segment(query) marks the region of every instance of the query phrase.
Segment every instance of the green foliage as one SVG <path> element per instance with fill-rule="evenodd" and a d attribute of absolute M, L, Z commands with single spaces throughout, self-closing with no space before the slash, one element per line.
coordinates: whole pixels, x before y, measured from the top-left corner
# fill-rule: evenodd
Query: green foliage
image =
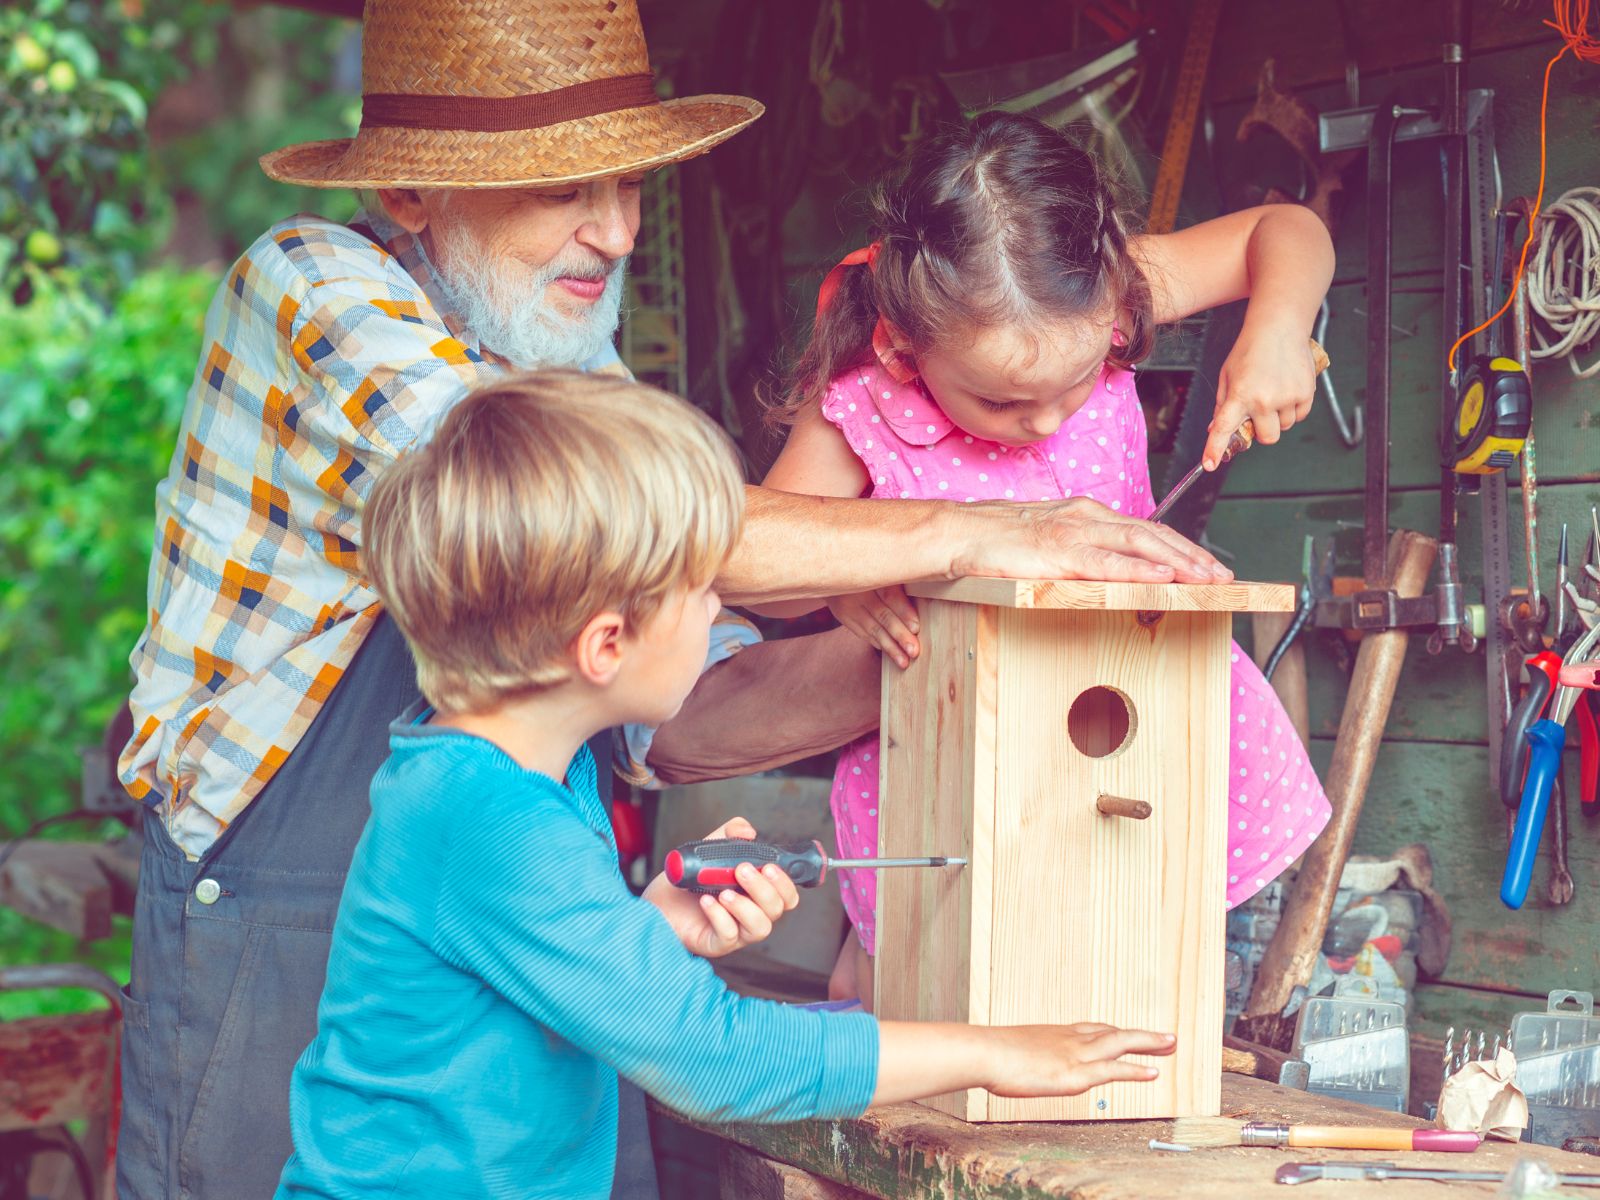
<path fill-rule="evenodd" d="M 271 225 L 295 212 L 312 211 L 333 220 L 347 220 L 359 204 L 355 192 L 291 187 L 271 180 L 257 167 L 258 156 L 287 144 L 353 136 L 359 125 L 357 34 L 353 22 L 286 8 L 266 7 L 237 15 L 221 27 L 214 72 L 218 79 L 243 81 L 241 86 L 224 91 L 227 107 L 210 122 L 158 147 L 156 158 L 175 191 L 196 201 L 213 233 L 220 236 L 224 257 L 233 258 Z"/>
<path fill-rule="evenodd" d="M 165 229 L 170 206 L 145 160 L 145 127 L 150 103 L 161 88 L 215 51 L 210 29 L 223 10 L 200 0 L 28 0 L 0 8 L 0 291 L 23 300 L 48 277 L 103 297 L 131 275 Z"/>
<path fill-rule="evenodd" d="M 165 473 L 199 353 L 204 311 L 217 281 L 202 273 L 161 270 L 142 275 L 105 312 L 72 291 L 45 278 L 31 304 L 19 307 L 0 298 L 0 548 L 0 762 L 0 837 L 40 817 L 76 806 L 77 748 L 99 741 L 101 730 L 128 692 L 128 656 L 144 625 L 146 571 L 152 542 L 154 485 Z"/>

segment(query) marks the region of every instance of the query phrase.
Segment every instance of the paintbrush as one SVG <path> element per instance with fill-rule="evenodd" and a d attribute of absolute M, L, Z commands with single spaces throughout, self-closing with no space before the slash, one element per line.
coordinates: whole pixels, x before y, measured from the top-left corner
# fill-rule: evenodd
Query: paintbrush
<path fill-rule="evenodd" d="M 1176 1119 L 1172 1142 L 1197 1147 L 1248 1146 L 1370 1150 L 1399 1150 L 1469 1152 L 1477 1148 L 1482 1138 L 1475 1132 L 1460 1132 L 1427 1128 L 1409 1129 L 1254 1123 L 1223 1117 L 1190 1117 Z"/>

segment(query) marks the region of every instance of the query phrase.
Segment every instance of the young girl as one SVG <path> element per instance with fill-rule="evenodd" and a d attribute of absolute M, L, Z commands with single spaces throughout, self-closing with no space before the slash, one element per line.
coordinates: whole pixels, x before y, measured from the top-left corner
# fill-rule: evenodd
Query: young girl
<path fill-rule="evenodd" d="M 1248 416 L 1267 445 L 1309 411 L 1315 378 L 1307 336 L 1333 271 L 1332 245 L 1318 219 L 1302 208 L 1282 204 L 1236 213 L 1166 236 L 1130 236 L 1099 164 L 1064 135 L 1031 118 L 992 113 L 918 148 L 902 175 L 875 194 L 875 240 L 831 271 L 821 289 L 814 333 L 777 417 L 792 428 L 765 486 L 808 494 L 979 501 L 1085 499 L 1127 516 L 1146 517 L 1153 509 L 1145 425 L 1131 368 L 1151 350 L 1155 326 L 1248 295 L 1245 325 L 1223 369 L 1204 461 L 1214 468 L 1231 434 Z M 1327 823 L 1329 804 L 1281 704 L 1253 662 L 1233 647 L 1227 905 L 1245 901 L 1303 852 Z M 842 857 L 877 853 L 878 742 L 874 734 L 845 749 L 837 768 L 831 799 Z M 917 652 L 915 608 L 900 587 L 828 600 L 837 619 L 905 666 Z M 841 889 L 860 947 L 845 943 L 831 991 L 870 1000 L 871 976 L 863 956 L 874 953 L 875 877 L 871 871 L 841 871 Z M 763 610 L 790 617 L 816 606 L 802 601 Z"/>

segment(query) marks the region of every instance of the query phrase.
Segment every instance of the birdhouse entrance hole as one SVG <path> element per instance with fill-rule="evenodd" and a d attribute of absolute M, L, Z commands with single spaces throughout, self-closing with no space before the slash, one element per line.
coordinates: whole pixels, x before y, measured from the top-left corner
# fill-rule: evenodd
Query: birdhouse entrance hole
<path fill-rule="evenodd" d="M 1083 754 L 1092 758 L 1103 758 L 1119 752 L 1130 743 L 1137 727 L 1137 719 L 1130 699 L 1119 690 L 1106 686 L 1095 686 L 1084 691 L 1073 701 L 1068 714 L 1068 732 L 1073 745 Z"/>

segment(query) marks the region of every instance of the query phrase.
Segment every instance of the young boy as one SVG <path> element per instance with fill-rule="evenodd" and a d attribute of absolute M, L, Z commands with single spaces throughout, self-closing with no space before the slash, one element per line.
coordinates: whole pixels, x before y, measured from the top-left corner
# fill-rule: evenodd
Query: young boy
<path fill-rule="evenodd" d="M 553 372 L 507 377 L 465 399 L 441 424 L 432 442 L 385 473 L 366 511 L 366 570 L 414 652 L 421 689 L 431 705 L 398 720 L 339 910 L 316 1038 L 298 1061 L 290 1089 L 294 1144 L 278 1197 L 607 1197 L 614 1162 L 618 1071 L 675 1108 L 703 1119 L 778 1121 L 856 1115 L 875 1105 L 979 1084 L 1005 1095 L 1072 1094 L 1111 1080 L 1150 1080 L 1157 1072 L 1120 1056 L 1171 1053 L 1171 1036 L 1099 1026 L 989 1028 L 876 1021 L 870 1014 L 811 1011 L 731 994 L 703 961 L 762 938 L 798 895 L 780 870 L 739 867 L 740 892 L 697 898 L 657 879 L 637 898 L 623 880 L 586 738 L 625 722 L 659 724 L 674 715 L 698 677 L 718 600 L 711 583 L 740 534 L 743 485 L 725 437 L 696 411 L 659 391 L 605 376 Z M 755 830 L 739 820 L 717 832 L 750 838 Z"/>

